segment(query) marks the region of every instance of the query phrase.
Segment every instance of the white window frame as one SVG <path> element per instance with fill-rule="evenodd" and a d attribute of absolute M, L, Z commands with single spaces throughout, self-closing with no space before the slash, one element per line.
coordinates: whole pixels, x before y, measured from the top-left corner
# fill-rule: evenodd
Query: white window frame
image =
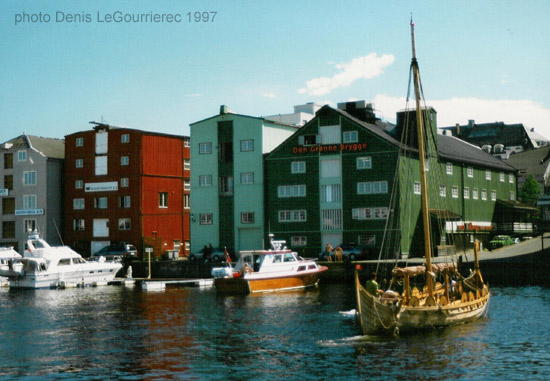
<path fill-rule="evenodd" d="M 252 224 L 256 221 L 255 220 L 254 212 L 241 212 L 241 223 L 244 224 Z"/>
<path fill-rule="evenodd" d="M 201 187 L 205 187 L 212 186 L 212 175 L 200 175 L 199 178 L 199 186 Z"/>
<path fill-rule="evenodd" d="M 125 196 L 119 196 L 119 207 L 122 208 L 130 208 L 131 206 L 131 196 L 127 195 Z"/>
<path fill-rule="evenodd" d="M 32 210 L 37 208 L 37 199 L 36 195 L 32 194 L 30 195 L 24 195 L 23 198 L 23 209 L 26 210 Z"/>
<path fill-rule="evenodd" d="M 131 218 L 119 218 L 118 221 L 118 230 L 125 230 L 123 231 L 131 230 Z"/>
<path fill-rule="evenodd" d="M 458 198 L 458 186 L 452 186 L 452 198 Z"/>
<path fill-rule="evenodd" d="M 121 137 L 121 143 L 129 143 L 130 141 L 130 134 L 122 134 Z"/>
<path fill-rule="evenodd" d="M 474 176 L 474 172 L 473 167 L 467 167 L 467 177 L 469 178 L 473 178 Z"/>
<path fill-rule="evenodd" d="M 199 224 L 202 225 L 212 225 L 213 223 L 213 214 L 211 213 L 203 213 L 199 214 Z"/>
<path fill-rule="evenodd" d="M 496 190 L 491 190 L 491 201 L 496 201 L 497 198 L 497 194 Z"/>
<path fill-rule="evenodd" d="M 121 186 L 121 188 L 129 187 L 129 178 L 121 178 L 120 182 Z"/>
<path fill-rule="evenodd" d="M 97 209 L 108 209 L 108 198 L 106 197 L 95 197 L 94 200 L 94 208 Z"/>
<path fill-rule="evenodd" d="M 372 157 L 368 156 L 366 157 L 358 157 L 356 160 L 356 169 L 359 170 L 371 169 L 372 167 Z"/>
<path fill-rule="evenodd" d="M 23 185 L 26 186 L 35 186 L 37 183 L 37 172 L 35 171 L 24 171 L 23 174 Z"/>
<path fill-rule="evenodd" d="M 487 199 L 487 191 L 486 189 L 482 189 L 481 192 L 481 199 L 484 201 L 488 200 Z"/>
<path fill-rule="evenodd" d="M 352 131 L 344 131 L 343 134 L 343 140 L 342 138 L 343 143 L 354 143 L 358 142 L 358 131 L 356 130 Z"/>
<path fill-rule="evenodd" d="M 210 142 L 202 142 L 204 143 L 199 143 L 199 154 L 212 154 L 212 143 Z"/>
<path fill-rule="evenodd" d="M 184 181 L 184 191 L 190 191 L 191 189 L 191 185 L 190 180 L 186 179 Z"/>
<path fill-rule="evenodd" d="M 17 161 L 27 161 L 27 151 L 25 150 L 21 150 L 17 151 Z"/>
<path fill-rule="evenodd" d="M 421 193 L 421 183 L 419 182 L 414 182 L 413 187 L 413 191 L 415 195 L 420 195 Z"/>
<path fill-rule="evenodd" d="M 300 210 L 279 210 L 278 213 L 278 222 L 284 223 L 285 222 L 306 222 L 307 220 L 307 211 L 302 209 L 298 209 Z"/>
<path fill-rule="evenodd" d="M 246 185 L 250 185 L 254 184 L 254 173 L 252 172 L 248 172 L 244 173 L 241 173 L 241 184 Z"/>
<path fill-rule="evenodd" d="M 184 159 L 184 170 L 188 170 L 192 169 L 189 167 L 191 166 L 190 159 Z"/>
<path fill-rule="evenodd" d="M 158 201 L 159 199 L 158 207 L 164 209 L 168 208 L 168 192 L 159 192 L 158 195 L 159 196 Z"/>
<path fill-rule="evenodd" d="M 477 200 L 478 200 L 479 196 L 479 193 L 478 188 L 473 188 L 472 191 L 472 199 Z"/>
<path fill-rule="evenodd" d="M 121 166 L 128 166 L 129 164 L 129 156 L 121 156 L 121 158 L 120 162 Z"/>
<path fill-rule="evenodd" d="M 463 198 L 465 199 L 469 199 L 470 197 L 469 189 L 468 187 L 464 187 L 463 190 Z"/>
<path fill-rule="evenodd" d="M 509 183 L 512 184 L 514 183 L 514 178 L 513 174 L 509 174 Z"/>
<path fill-rule="evenodd" d="M 442 197 L 446 197 L 446 186 L 444 185 L 439 185 L 439 196 Z"/>
<path fill-rule="evenodd" d="M 299 197 L 306 197 L 306 185 L 302 184 L 298 184 L 300 185 L 284 185 L 278 186 L 278 197 L 280 198 Z"/>
<path fill-rule="evenodd" d="M 291 173 L 294 174 L 301 174 L 306 173 L 306 162 L 304 161 L 293 161 L 295 162 L 291 162 Z"/>
<path fill-rule="evenodd" d="M 84 160 L 82 159 L 76 159 L 75 162 L 75 167 L 78 168 L 83 168 L 83 164 Z"/>
<path fill-rule="evenodd" d="M 453 174 L 453 164 L 449 162 L 446 165 L 446 174 L 451 175 Z"/>
<path fill-rule="evenodd" d="M 190 194 L 184 194 L 184 209 L 190 209 Z"/>
<path fill-rule="evenodd" d="M 83 189 L 83 180 L 75 180 L 75 189 Z"/>
<path fill-rule="evenodd" d="M 85 219 L 79 218 L 75 218 L 77 219 L 73 219 L 73 231 L 85 231 Z"/>
<path fill-rule="evenodd" d="M 505 182 L 505 174 L 504 172 L 500 172 L 499 174 L 499 178 L 500 182 Z"/>
<path fill-rule="evenodd" d="M 84 210 L 85 208 L 85 199 L 83 198 L 74 198 L 73 201 L 73 210 Z"/>
<path fill-rule="evenodd" d="M 294 247 L 302 247 L 307 246 L 307 237 L 305 236 L 291 236 L 291 246 Z"/>
<path fill-rule="evenodd" d="M 82 137 L 78 137 L 77 139 L 76 137 L 75 146 L 78 147 L 82 147 L 84 144 L 84 138 Z"/>
<path fill-rule="evenodd" d="M 485 179 L 487 180 L 491 180 L 491 170 L 487 169 L 486 168 L 485 175 Z"/>
<path fill-rule="evenodd" d="M 240 143 L 240 151 L 243 152 L 247 152 L 254 151 L 254 140 L 252 139 L 248 139 L 246 140 L 241 140 Z"/>

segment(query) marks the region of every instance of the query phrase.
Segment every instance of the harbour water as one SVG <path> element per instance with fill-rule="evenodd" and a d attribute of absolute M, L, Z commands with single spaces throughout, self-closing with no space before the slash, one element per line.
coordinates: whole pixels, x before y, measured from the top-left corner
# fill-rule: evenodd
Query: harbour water
<path fill-rule="evenodd" d="M 0 379 L 266 379 L 495 379 L 550 379 L 550 289 L 537 287 L 515 288 L 494 288 L 489 317 L 474 323 L 449 328 L 439 333 L 431 332 L 394 339 L 362 336 L 354 317 L 355 299 L 352 285 L 322 285 L 315 290 L 245 296 L 217 296 L 214 289 L 168 287 L 165 291 L 151 292 L 120 286 L 59 290 L 18 290 L 0 289 Z"/>

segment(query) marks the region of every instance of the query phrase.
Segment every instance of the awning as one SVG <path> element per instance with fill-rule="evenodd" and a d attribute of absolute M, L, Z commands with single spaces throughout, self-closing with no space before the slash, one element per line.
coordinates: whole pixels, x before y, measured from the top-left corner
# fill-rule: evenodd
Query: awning
<path fill-rule="evenodd" d="M 451 211 L 444 209 L 429 209 L 429 213 L 433 216 L 439 219 L 452 220 L 460 220 L 461 216 Z"/>
<path fill-rule="evenodd" d="M 533 211 L 535 212 L 539 210 L 534 206 L 533 206 L 523 203 L 516 201 L 509 200 L 505 200 L 497 199 L 496 203 L 506 208 L 518 210 Z"/>

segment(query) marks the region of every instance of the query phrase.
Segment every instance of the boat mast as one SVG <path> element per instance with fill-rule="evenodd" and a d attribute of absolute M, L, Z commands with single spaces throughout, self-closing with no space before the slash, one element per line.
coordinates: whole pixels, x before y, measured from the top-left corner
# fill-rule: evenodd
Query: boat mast
<path fill-rule="evenodd" d="M 425 260 L 426 268 L 426 278 L 429 296 L 433 298 L 433 284 L 431 276 L 431 240 L 430 225 L 428 205 L 428 194 L 426 170 L 426 151 L 424 143 L 424 126 L 420 100 L 420 78 L 416 54 L 415 44 L 414 23 L 411 17 L 412 58 L 411 67 L 413 71 L 413 76 L 416 105 L 416 119 L 418 142 L 420 171 L 421 193 L 422 212 L 424 231 Z"/>

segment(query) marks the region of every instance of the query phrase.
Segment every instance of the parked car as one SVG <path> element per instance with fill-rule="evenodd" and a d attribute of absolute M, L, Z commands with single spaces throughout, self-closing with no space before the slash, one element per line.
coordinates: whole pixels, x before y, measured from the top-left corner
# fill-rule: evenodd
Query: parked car
<path fill-rule="evenodd" d="M 137 250 L 134 245 L 126 242 L 117 242 L 104 247 L 97 252 L 92 255 L 91 260 L 99 260 L 100 257 L 104 257 L 108 261 L 119 261 L 131 259 L 137 259 Z"/>
<path fill-rule="evenodd" d="M 335 252 L 338 247 L 342 248 L 342 261 L 353 261 L 360 260 L 375 259 L 370 257 L 370 251 L 367 249 L 363 249 L 355 247 L 351 245 L 340 245 L 333 249 L 333 250 L 330 254 L 330 260 L 336 260 L 336 256 Z M 324 251 L 319 254 L 319 260 L 324 261 L 329 260 L 329 255 Z"/>
<path fill-rule="evenodd" d="M 208 262 L 223 262 L 225 259 L 225 249 L 220 247 L 216 248 L 213 248 L 211 253 L 204 254 L 205 248 L 201 249 L 199 252 L 190 254 L 188 259 L 193 262 L 199 261 Z"/>
<path fill-rule="evenodd" d="M 510 236 L 506 235 L 496 235 L 489 243 L 489 249 L 492 250 L 506 246 L 514 244 L 515 242 Z"/>

